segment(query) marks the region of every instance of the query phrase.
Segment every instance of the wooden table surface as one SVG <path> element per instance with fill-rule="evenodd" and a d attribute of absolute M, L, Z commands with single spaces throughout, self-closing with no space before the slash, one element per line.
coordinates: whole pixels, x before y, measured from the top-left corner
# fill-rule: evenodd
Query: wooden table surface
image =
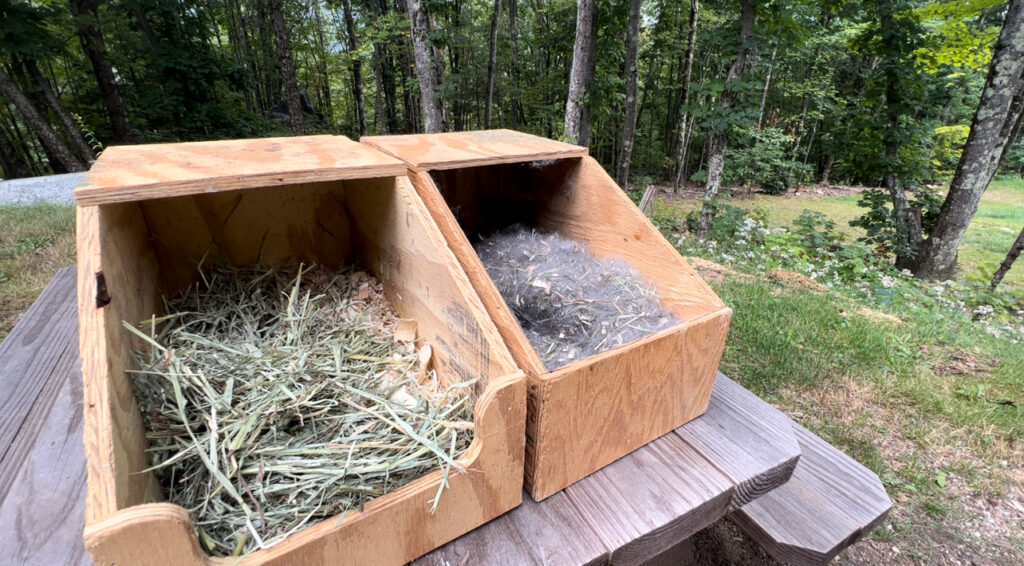
<path fill-rule="evenodd" d="M 642 564 L 655 558 L 699 530 L 789 480 L 802 452 L 787 417 L 727 378 L 719 374 L 707 414 L 662 437 L 538 504 L 524 494 L 524 505 L 416 561 L 416 565 L 492 564 Z M 0 561 L 28 565 L 91 565 L 81 537 L 84 522 L 85 464 L 82 442 L 81 381 L 78 354 L 74 269 L 69 267 L 58 274 L 0 347 L 0 506 Z"/>

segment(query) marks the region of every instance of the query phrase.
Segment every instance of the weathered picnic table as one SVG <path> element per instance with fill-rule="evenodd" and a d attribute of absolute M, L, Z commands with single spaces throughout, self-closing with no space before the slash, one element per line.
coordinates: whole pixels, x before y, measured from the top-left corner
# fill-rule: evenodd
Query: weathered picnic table
<path fill-rule="evenodd" d="M 719 375 L 707 413 L 538 504 L 525 495 L 523 505 L 416 561 L 417 566 L 479 564 L 641 564 L 664 559 L 679 543 L 722 517 L 729 517 L 777 559 L 802 564 L 823 564 L 882 522 L 891 504 L 877 476 L 723 375 Z M 86 476 L 82 438 L 82 396 L 78 349 L 74 269 L 61 270 L 0 347 L 0 564 L 92 565 L 82 541 Z"/>

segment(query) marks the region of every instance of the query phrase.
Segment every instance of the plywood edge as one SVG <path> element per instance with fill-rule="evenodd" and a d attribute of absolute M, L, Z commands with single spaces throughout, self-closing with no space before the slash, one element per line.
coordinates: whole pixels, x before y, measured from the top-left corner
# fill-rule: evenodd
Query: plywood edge
<path fill-rule="evenodd" d="M 84 424 L 83 433 L 87 473 L 86 524 L 94 523 L 116 511 L 117 501 L 113 465 L 114 458 L 113 451 L 111 408 L 109 404 L 109 394 L 105 377 L 109 371 L 104 336 L 105 321 L 102 312 L 97 307 L 97 273 L 101 271 L 99 237 L 99 209 L 95 206 L 78 206 L 77 211 L 77 250 L 78 270 L 77 293 L 79 324 L 79 349 L 82 363 Z"/>
<path fill-rule="evenodd" d="M 454 254 L 469 280 L 484 309 L 493 322 L 516 363 L 529 375 L 538 375 L 546 371 L 539 355 L 529 342 L 524 332 L 487 273 L 485 268 L 447 204 L 433 180 L 427 172 L 409 170 L 409 179 L 415 190 L 442 234 L 450 250 Z"/>
<path fill-rule="evenodd" d="M 84 532 L 85 545 L 92 558 L 93 563 L 99 565 L 130 564 L 134 566 L 162 566 L 168 564 L 179 566 L 205 566 L 210 561 L 200 548 L 197 536 L 186 510 L 178 505 L 167 503 L 150 503 L 123 509 L 96 523 L 87 525 Z"/>
<path fill-rule="evenodd" d="M 413 170 L 422 171 L 451 169 L 499 164 L 574 158 L 590 155 L 587 148 L 506 129 L 493 130 L 390 136 L 362 136 L 360 142 L 405 161 Z M 426 155 L 430 153 L 402 143 L 416 141 L 425 144 L 443 146 L 443 157 Z M 488 137 L 507 136 L 507 140 L 495 139 L 498 149 L 487 148 Z M 503 146 L 522 143 L 523 148 L 512 150 Z M 529 144 L 546 146 L 539 149 Z"/>

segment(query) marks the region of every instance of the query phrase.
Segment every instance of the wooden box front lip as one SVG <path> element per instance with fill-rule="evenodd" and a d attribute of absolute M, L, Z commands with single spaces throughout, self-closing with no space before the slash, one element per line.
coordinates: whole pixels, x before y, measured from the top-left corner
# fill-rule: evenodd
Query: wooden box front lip
<path fill-rule="evenodd" d="M 414 170 L 440 170 L 489 165 L 582 157 L 588 155 L 587 148 L 506 129 L 430 134 L 417 134 L 390 136 L 362 136 L 360 142 L 401 160 Z"/>
<path fill-rule="evenodd" d="M 406 171 L 405 162 L 342 136 L 310 136 L 123 146 L 114 146 L 106 149 L 89 172 L 84 183 L 75 189 L 75 198 L 80 205 L 94 205 L 182 196 L 197 194 L 316 182 L 402 176 Z"/>

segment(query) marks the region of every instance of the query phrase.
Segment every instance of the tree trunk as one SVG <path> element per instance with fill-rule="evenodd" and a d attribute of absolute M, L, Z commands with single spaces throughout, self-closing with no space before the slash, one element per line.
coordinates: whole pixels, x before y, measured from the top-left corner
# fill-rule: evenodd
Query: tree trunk
<path fill-rule="evenodd" d="M 25 67 L 30 76 L 39 87 L 47 104 L 57 116 L 66 132 L 69 139 L 80 157 L 87 162 L 95 159 L 95 154 L 85 140 L 78 128 L 77 124 L 69 113 L 59 102 L 49 82 L 41 73 L 34 59 L 25 59 Z"/>
<path fill-rule="evenodd" d="M 495 80 L 495 74 L 497 47 L 498 26 L 500 22 L 501 6 L 501 0 L 494 0 L 494 10 L 490 28 L 489 47 L 489 53 L 487 77 L 487 91 L 484 120 L 484 129 L 491 129 L 493 95 Z"/>
<path fill-rule="evenodd" d="M 518 66 L 518 57 L 519 57 L 516 27 L 517 11 L 517 0 L 508 0 L 509 19 L 508 23 L 511 57 L 508 71 L 512 86 L 511 100 L 513 108 L 513 119 L 518 124 L 526 124 L 525 112 L 520 97 L 520 92 Z"/>
<path fill-rule="evenodd" d="M 685 66 L 680 103 L 684 108 L 679 123 L 679 131 L 677 147 L 676 174 L 674 180 L 673 187 L 676 192 L 682 183 L 685 172 L 685 163 L 688 142 L 687 121 L 688 116 L 687 107 L 692 74 L 692 67 L 695 49 L 696 35 L 698 20 L 698 0 L 690 0 L 690 7 L 689 29 L 685 59 Z"/>
<path fill-rule="evenodd" d="M 9 139 L 4 129 L 0 126 L 0 169 L 2 169 L 2 178 L 6 180 L 28 177 L 32 176 L 32 172 L 28 164 L 14 146 L 13 142 Z"/>
<path fill-rule="evenodd" d="M 887 127 L 883 137 L 885 141 L 884 153 L 885 171 L 883 175 L 884 185 L 890 194 L 893 204 L 893 213 L 897 231 L 896 268 L 901 269 L 911 269 L 914 265 L 914 258 L 921 240 L 921 231 L 920 220 L 911 209 L 904 189 L 896 171 L 899 161 L 899 137 L 897 133 L 899 126 L 899 115 L 896 109 L 904 102 L 899 87 L 899 79 L 893 61 L 886 72 L 885 104 L 887 115 Z M 883 47 L 887 53 L 897 52 L 895 33 L 893 29 L 893 13 L 892 0 L 879 0 L 878 4 L 881 36 Z M 801 117 L 800 125 L 802 129 L 804 117 L 805 110 Z"/>
<path fill-rule="evenodd" d="M 284 85 L 289 117 L 289 124 L 293 133 L 297 135 L 303 135 L 305 131 L 299 90 L 291 50 L 289 30 L 284 18 L 282 0 L 270 0 L 269 4 L 270 16 L 272 20 L 277 54 L 281 70 L 281 75 Z"/>
<path fill-rule="evenodd" d="M 376 112 L 379 116 L 383 107 L 384 119 L 379 121 L 381 134 L 385 134 L 397 132 L 399 128 L 397 113 L 397 101 L 394 68 L 394 61 L 386 43 L 378 41 L 373 42 L 374 69 L 378 89 L 378 101 Z M 390 12 L 387 0 L 371 0 L 370 3 L 378 22 Z M 383 96 L 383 106 L 379 101 Z"/>
<path fill-rule="evenodd" d="M 569 83 L 564 126 L 564 137 L 572 143 L 588 146 L 590 135 L 590 120 L 587 101 L 594 71 L 594 55 L 596 40 L 595 22 L 597 11 L 597 6 L 595 0 L 578 0 L 575 42 Z"/>
<path fill-rule="evenodd" d="M 406 0 L 410 19 L 416 71 L 420 88 L 421 106 L 425 132 L 434 133 L 444 131 L 444 123 L 437 91 L 438 83 L 435 67 L 431 60 L 431 47 L 428 40 L 428 31 L 427 15 L 419 0 Z"/>
<path fill-rule="evenodd" d="M 775 63 L 775 59 L 777 52 L 777 46 L 774 46 L 772 52 L 770 62 L 766 74 L 765 81 L 760 102 L 758 118 L 756 127 L 756 131 L 760 131 L 762 126 L 767 97 L 768 92 Z"/>
<path fill-rule="evenodd" d="M 632 156 L 638 109 L 638 47 L 641 0 L 630 0 L 629 22 L 627 31 L 626 48 L 626 105 L 621 137 L 621 144 L 616 175 L 617 182 L 624 190 L 627 186 Z"/>
<path fill-rule="evenodd" d="M 344 15 L 348 39 L 348 43 L 351 60 L 351 69 L 353 84 L 353 96 L 356 102 L 359 131 L 359 136 L 365 136 L 367 132 L 366 123 L 365 101 L 362 82 L 362 62 L 358 54 L 358 46 L 351 6 L 351 0 L 343 0 Z"/>
<path fill-rule="evenodd" d="M 34 131 L 49 154 L 68 172 L 86 171 L 86 167 L 74 154 L 60 138 L 12 79 L 4 70 L 0 68 L 0 92 L 7 96 L 22 115 L 29 127 Z"/>
<path fill-rule="evenodd" d="M 714 209 L 714 201 L 720 188 L 726 150 L 728 143 L 728 127 L 709 131 L 708 174 L 697 236 L 698 240 L 703 241 L 710 233 Z M 749 47 L 748 43 L 752 31 L 755 15 L 753 0 L 741 0 L 740 43 L 737 56 L 727 74 L 724 89 L 720 99 L 720 109 L 723 116 L 728 114 L 735 100 L 736 93 L 733 87 L 736 80 L 740 78 L 745 65 Z"/>
<path fill-rule="evenodd" d="M 922 244 L 913 270 L 916 276 L 927 279 L 949 279 L 955 272 L 959 245 L 982 197 L 1005 154 L 1016 136 L 1024 109 L 1024 0 L 1012 0 L 994 50 L 985 86 L 966 143 L 936 224 L 931 230 L 928 238 Z"/>
<path fill-rule="evenodd" d="M 990 285 L 991 290 L 995 290 L 1021 253 L 1024 248 L 1024 227 L 1021 231 L 994 275 Z"/>
<path fill-rule="evenodd" d="M 120 95 L 112 69 L 108 61 L 103 35 L 99 27 L 97 0 L 69 0 L 70 7 L 77 23 L 77 33 L 83 51 L 89 60 L 93 69 L 101 99 L 106 109 L 112 127 L 114 142 L 122 144 L 130 144 L 134 141 L 130 123 L 124 103 Z"/>
<path fill-rule="evenodd" d="M 335 125 L 333 104 L 330 87 L 330 76 L 328 71 L 327 60 L 329 56 L 324 30 L 322 14 L 319 0 L 312 2 L 315 26 L 315 35 L 317 46 L 315 62 L 319 77 L 319 86 L 321 107 L 326 116 L 329 128 L 333 131 Z M 346 0 L 346 7 L 349 1 Z"/>

